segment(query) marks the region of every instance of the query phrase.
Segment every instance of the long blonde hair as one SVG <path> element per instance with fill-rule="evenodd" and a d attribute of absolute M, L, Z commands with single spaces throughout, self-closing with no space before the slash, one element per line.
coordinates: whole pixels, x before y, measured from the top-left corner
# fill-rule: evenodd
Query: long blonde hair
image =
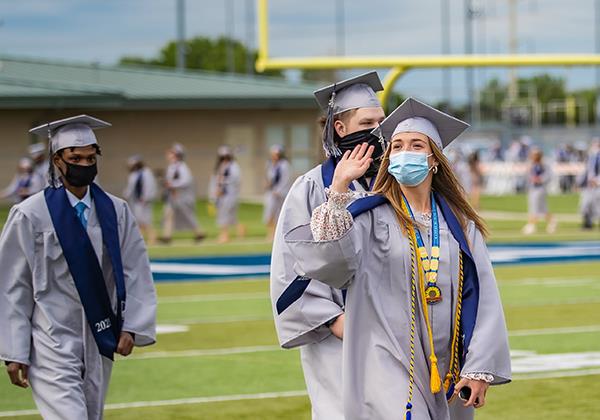
<path fill-rule="evenodd" d="M 448 203 L 453 212 L 457 217 L 466 236 L 468 222 L 472 221 L 486 239 L 488 235 L 488 229 L 485 223 L 468 201 L 465 191 L 454 173 L 448 160 L 439 148 L 429 138 L 429 142 L 433 155 L 438 163 L 438 172 L 433 174 L 432 185 L 432 190 L 441 195 Z M 382 160 L 373 188 L 373 192 L 384 196 L 388 199 L 394 210 L 404 233 L 409 226 L 413 225 L 413 220 L 402 210 L 402 203 L 403 197 L 400 185 L 394 177 L 388 173 L 392 142 L 390 142 Z"/>

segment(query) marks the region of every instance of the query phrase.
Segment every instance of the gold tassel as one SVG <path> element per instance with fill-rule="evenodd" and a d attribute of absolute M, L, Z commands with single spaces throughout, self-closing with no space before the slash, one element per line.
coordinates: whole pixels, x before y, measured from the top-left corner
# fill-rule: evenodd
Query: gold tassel
<path fill-rule="evenodd" d="M 441 380 L 437 364 L 437 357 L 431 354 L 430 358 L 431 362 L 431 369 L 430 388 L 432 393 L 438 393 L 441 389 Z"/>

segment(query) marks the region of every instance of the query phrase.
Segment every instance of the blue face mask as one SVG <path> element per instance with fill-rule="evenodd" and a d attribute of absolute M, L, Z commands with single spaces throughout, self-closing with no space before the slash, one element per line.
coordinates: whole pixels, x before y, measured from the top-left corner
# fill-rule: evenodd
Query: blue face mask
<path fill-rule="evenodd" d="M 421 184 L 426 178 L 430 170 L 427 159 L 430 155 L 424 153 L 416 152 L 402 151 L 390 156 L 390 164 L 388 168 L 388 172 L 395 177 L 397 181 L 401 184 L 412 187 Z"/>

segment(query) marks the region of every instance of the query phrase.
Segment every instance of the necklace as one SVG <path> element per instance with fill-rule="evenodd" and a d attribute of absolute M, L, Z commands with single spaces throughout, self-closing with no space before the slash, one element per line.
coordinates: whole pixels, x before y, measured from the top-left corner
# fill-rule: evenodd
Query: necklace
<path fill-rule="evenodd" d="M 426 300 L 428 304 L 436 304 L 442 300 L 442 296 L 440 288 L 436 285 L 438 275 L 440 251 L 440 245 L 439 222 L 435 200 L 432 192 L 431 197 L 431 210 L 432 232 L 432 240 L 431 255 L 428 254 L 426 247 L 419 229 L 415 229 L 415 233 L 417 241 L 418 252 L 427 282 L 425 289 Z M 416 222 L 416 220 L 409 204 L 403 194 L 403 200 L 412 220 Z"/>

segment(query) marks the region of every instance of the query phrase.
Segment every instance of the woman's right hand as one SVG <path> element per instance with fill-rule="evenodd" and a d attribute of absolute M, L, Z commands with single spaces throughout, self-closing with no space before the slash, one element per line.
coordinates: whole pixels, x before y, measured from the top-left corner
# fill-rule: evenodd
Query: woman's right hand
<path fill-rule="evenodd" d="M 335 170 L 331 189 L 336 192 L 341 193 L 347 192 L 349 186 L 352 182 L 365 174 L 372 161 L 371 156 L 374 150 L 374 146 L 369 146 L 367 142 L 357 146 L 356 146 L 353 151 L 346 151 L 338 163 Z"/>

